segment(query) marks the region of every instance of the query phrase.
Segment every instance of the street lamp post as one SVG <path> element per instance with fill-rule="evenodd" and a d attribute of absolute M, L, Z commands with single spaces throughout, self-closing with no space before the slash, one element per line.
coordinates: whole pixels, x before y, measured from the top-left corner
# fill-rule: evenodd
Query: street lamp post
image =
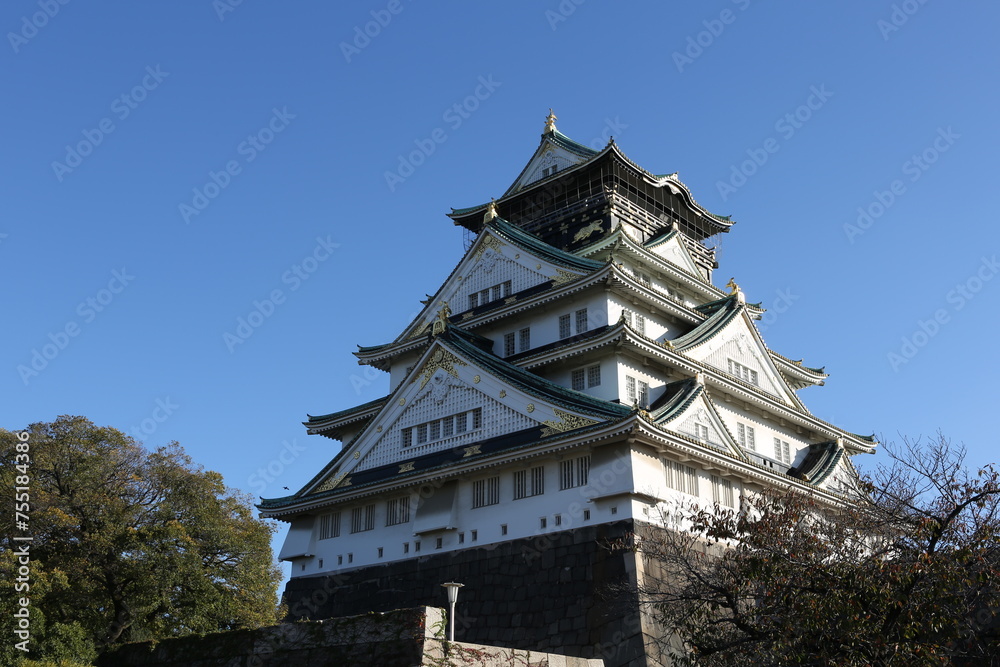
<path fill-rule="evenodd" d="M 448 641 L 454 642 L 455 616 L 455 607 L 458 595 L 458 589 L 464 586 L 464 584 L 452 582 L 448 582 L 441 585 L 447 589 L 449 607 L 449 622 Z"/>

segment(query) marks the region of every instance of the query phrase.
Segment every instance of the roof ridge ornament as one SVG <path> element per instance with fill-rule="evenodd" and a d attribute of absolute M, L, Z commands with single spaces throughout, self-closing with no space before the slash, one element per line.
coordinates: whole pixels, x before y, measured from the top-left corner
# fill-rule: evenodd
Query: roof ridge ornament
<path fill-rule="evenodd" d="M 451 313 L 451 309 L 446 301 L 441 301 L 442 305 L 437 314 L 437 319 L 433 322 L 431 332 L 432 336 L 436 336 L 442 334 L 446 329 Z"/>
<path fill-rule="evenodd" d="M 730 296 L 736 296 L 737 300 L 741 305 L 746 303 L 744 294 L 738 284 L 735 282 L 735 278 L 731 278 L 729 282 L 725 286 L 730 289 Z"/>
<path fill-rule="evenodd" d="M 492 199 L 484 215 L 483 220 L 484 223 L 488 223 L 498 218 L 499 216 L 497 208 L 495 199 L 490 198 Z"/>
<path fill-rule="evenodd" d="M 555 124 L 555 120 L 557 120 L 557 116 L 553 112 L 552 108 L 549 108 L 549 114 L 546 118 L 543 134 L 554 133 L 557 131 Z"/>

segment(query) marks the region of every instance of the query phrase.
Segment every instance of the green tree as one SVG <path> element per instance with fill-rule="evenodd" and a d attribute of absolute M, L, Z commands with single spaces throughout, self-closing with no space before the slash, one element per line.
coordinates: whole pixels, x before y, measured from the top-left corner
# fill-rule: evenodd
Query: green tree
<path fill-rule="evenodd" d="M 631 546 L 643 554 L 648 575 L 641 594 L 665 632 L 660 645 L 680 665 L 897 665 L 1000 664 L 997 631 L 1000 613 L 1000 482 L 991 465 L 971 474 L 963 465 L 965 453 L 941 438 L 928 446 L 906 444 L 891 454 L 892 463 L 859 480 L 857 488 L 839 503 L 821 502 L 818 497 L 796 492 L 770 492 L 747 496 L 740 511 L 691 506 L 674 517 L 676 530 L 641 530 Z"/>
<path fill-rule="evenodd" d="M 89 658 L 112 644 L 271 624 L 277 621 L 277 588 L 281 577 L 270 548 L 273 527 L 254 518 L 250 497 L 225 486 L 220 474 L 197 467 L 176 442 L 151 452 L 115 428 L 97 426 L 83 417 L 62 416 L 52 423 L 36 423 L 26 429 L 30 455 L 30 564 L 31 570 L 32 658 Z M 13 512 L 0 512 L 0 568 L 4 581 L 13 581 L 17 566 L 13 535 L 25 534 L 15 526 Z M 17 443 L 21 442 L 16 432 L 0 430 L 0 487 L 13 491 L 18 474 Z M 1 596 L 4 618 L 19 594 Z M 12 660 L 19 653 L 5 641 L 3 649 Z"/>

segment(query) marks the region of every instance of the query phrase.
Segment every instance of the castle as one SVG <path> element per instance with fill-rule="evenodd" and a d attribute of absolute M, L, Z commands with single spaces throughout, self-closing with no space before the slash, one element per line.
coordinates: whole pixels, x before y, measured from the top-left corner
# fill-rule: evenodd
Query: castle
<path fill-rule="evenodd" d="M 797 392 L 822 383 L 828 375 L 769 349 L 754 324 L 764 314 L 731 279 L 723 290 L 712 282 L 718 265 L 711 242 L 735 223 L 700 206 L 676 174 L 654 175 L 629 160 L 612 139 L 602 151 L 589 148 L 560 133 L 550 112 L 539 145 L 513 183 L 499 199 L 451 212 L 449 218 L 475 236 L 447 279 L 392 342 L 357 350 L 358 361 L 389 373 L 389 395 L 348 409 L 307 419 L 307 431 L 343 442 L 342 450 L 295 495 L 261 501 L 261 514 L 291 524 L 279 557 L 294 566 L 286 597 L 292 617 L 320 618 L 442 602 L 444 581 L 465 583 L 458 605 L 458 640 L 603 658 L 607 666 L 657 664 L 646 652 L 651 622 L 635 605 L 606 595 L 607 584 L 634 585 L 644 575 L 641 554 L 608 551 L 600 543 L 629 535 L 636 525 L 663 522 L 678 504 L 692 501 L 736 508 L 743 494 L 766 488 L 802 488 L 834 502 L 854 474 L 851 456 L 874 451 L 874 438 L 850 433 L 809 413 Z"/>

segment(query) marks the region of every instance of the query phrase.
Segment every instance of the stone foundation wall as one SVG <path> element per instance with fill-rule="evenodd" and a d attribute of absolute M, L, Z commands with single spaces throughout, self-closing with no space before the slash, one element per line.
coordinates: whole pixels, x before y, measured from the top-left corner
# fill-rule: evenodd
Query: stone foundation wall
<path fill-rule="evenodd" d="M 456 641 L 602 659 L 607 667 L 646 667 L 641 620 L 634 597 L 614 592 L 615 587 L 635 588 L 636 555 L 628 552 L 612 552 L 601 545 L 631 533 L 631 520 L 570 530 L 502 544 L 427 555 L 406 561 L 366 567 L 333 575 L 293 578 L 286 587 L 285 596 L 291 620 L 303 618 L 318 619 L 431 604 L 447 606 L 446 592 L 440 584 L 451 581 L 463 583 L 457 607 Z"/>
<path fill-rule="evenodd" d="M 603 661 L 442 640 L 445 623 L 444 609 L 428 607 L 309 622 L 283 624 L 278 626 L 126 645 L 101 657 L 98 662 L 99 667 L 345 667 L 377 665 L 381 667 L 507 667 L 515 665 L 526 667 L 603 667 Z"/>

